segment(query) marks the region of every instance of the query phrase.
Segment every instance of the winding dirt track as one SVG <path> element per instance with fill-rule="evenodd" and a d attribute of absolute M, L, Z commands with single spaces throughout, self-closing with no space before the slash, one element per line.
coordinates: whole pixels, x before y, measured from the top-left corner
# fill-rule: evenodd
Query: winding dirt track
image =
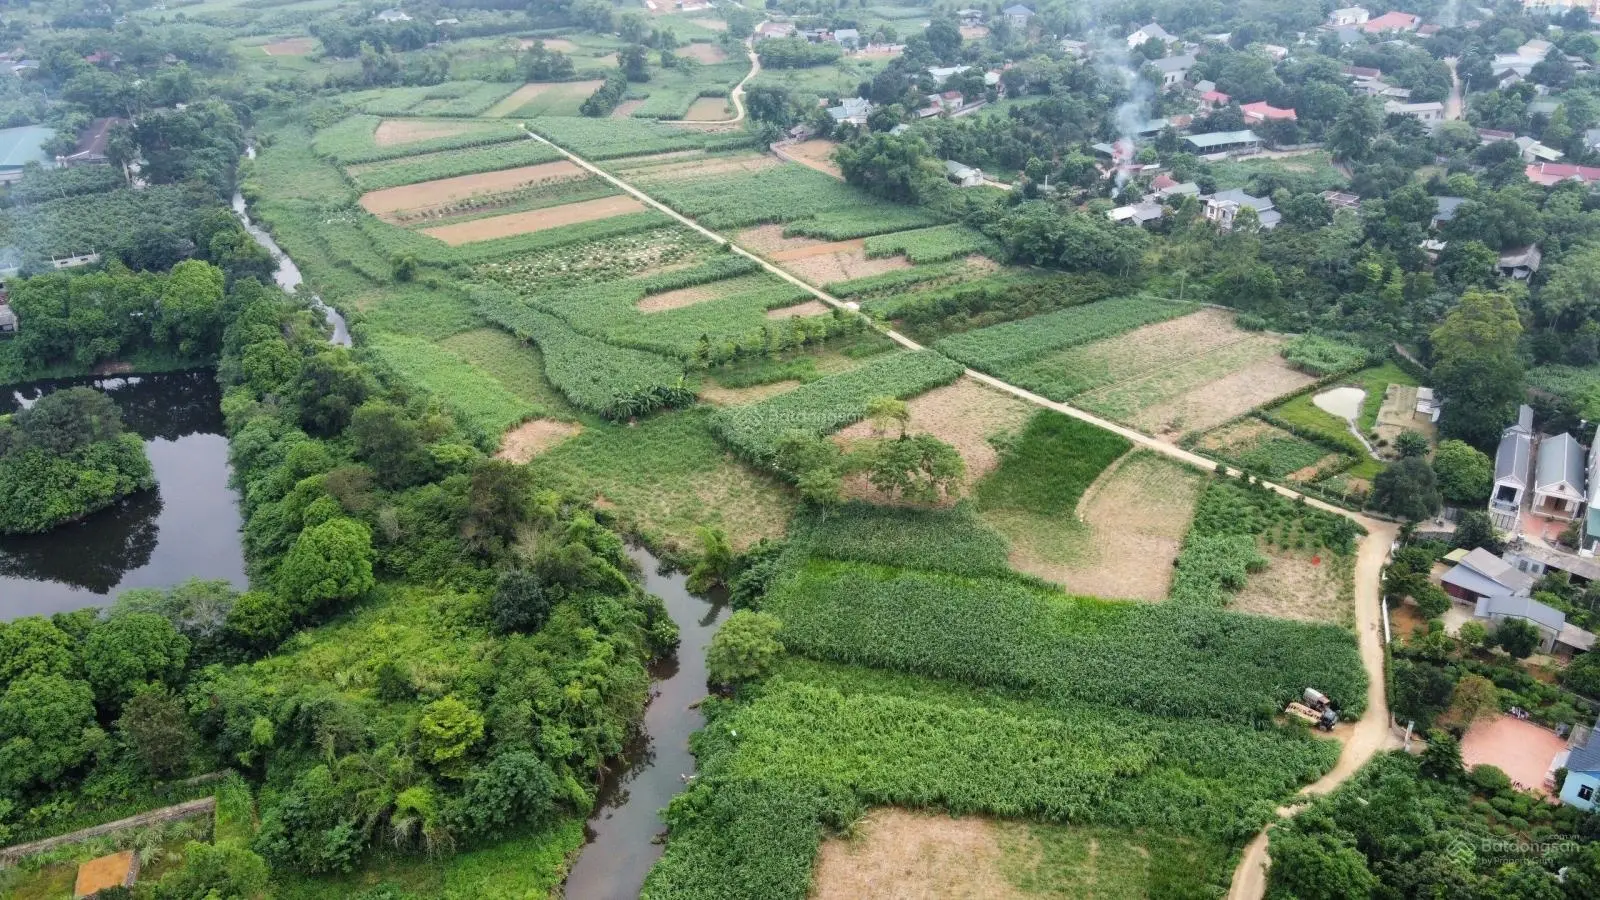
<path fill-rule="evenodd" d="M 1304 498 L 1307 505 L 1351 519 L 1368 530 L 1358 549 L 1355 592 L 1356 627 L 1360 654 L 1369 680 L 1366 713 L 1348 729 L 1340 727 L 1334 736 L 1344 745 L 1335 768 L 1299 792 L 1307 797 L 1328 793 L 1346 781 L 1382 749 L 1398 745 L 1390 735 L 1390 715 L 1386 700 L 1383 645 L 1380 630 L 1381 571 L 1399 529 L 1394 524 L 1370 518 L 1308 496 Z M 857 313 L 857 307 L 831 295 L 669 207 L 640 190 L 548 140 L 530 132 L 530 138 L 550 146 L 577 165 L 610 182 L 614 186 L 705 237 L 759 264 L 768 272 L 804 290 L 828 306 Z M 1205 471 L 1227 469 L 1214 461 L 1077 408 L 1051 400 L 974 369 L 966 369 L 965 376 L 1043 408 L 1049 409 L 1120 435 L 1132 443 Z M 1246 846 L 1229 890 L 1228 900 L 1259 900 L 1265 896 L 1268 834 L 1266 829 Z M 875 328 L 906 349 L 924 349 L 920 344 L 898 331 L 872 323 Z M 1287 487 L 1260 480 L 1263 485 L 1288 498 L 1297 499 L 1303 495 Z M 1277 812 L 1285 818 L 1296 814 L 1300 807 L 1283 807 Z M 753 75 L 758 64 L 752 51 Z"/>

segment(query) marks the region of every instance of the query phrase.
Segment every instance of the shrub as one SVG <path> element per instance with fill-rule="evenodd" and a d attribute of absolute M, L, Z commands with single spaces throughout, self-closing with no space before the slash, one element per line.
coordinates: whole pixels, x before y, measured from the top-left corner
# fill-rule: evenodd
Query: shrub
<path fill-rule="evenodd" d="M 740 610 L 733 613 L 718 631 L 709 645 L 706 658 L 708 680 L 714 684 L 735 685 L 764 677 L 771 669 L 784 649 L 783 644 L 776 638 L 782 624 L 777 618 L 767 613 Z"/>
<path fill-rule="evenodd" d="M 1355 370 L 1369 363 L 1370 354 L 1364 348 L 1312 334 L 1302 334 L 1285 344 L 1281 351 L 1284 358 L 1292 365 L 1311 375 L 1325 377 Z"/>

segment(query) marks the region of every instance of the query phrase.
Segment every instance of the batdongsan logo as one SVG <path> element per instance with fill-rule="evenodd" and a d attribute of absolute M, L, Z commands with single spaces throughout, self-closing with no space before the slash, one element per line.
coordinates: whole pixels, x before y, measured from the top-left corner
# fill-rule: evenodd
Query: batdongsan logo
<path fill-rule="evenodd" d="M 1504 861 L 1522 858 L 1542 858 L 1575 852 L 1580 848 L 1573 841 L 1523 841 L 1493 838 L 1474 838 L 1456 837 L 1448 843 L 1444 851 L 1446 856 L 1464 868 L 1474 867 L 1479 861 Z"/>

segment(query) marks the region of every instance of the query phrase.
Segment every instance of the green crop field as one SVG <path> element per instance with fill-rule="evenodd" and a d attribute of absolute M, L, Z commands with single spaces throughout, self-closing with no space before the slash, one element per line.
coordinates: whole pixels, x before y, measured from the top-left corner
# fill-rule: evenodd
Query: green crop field
<path fill-rule="evenodd" d="M 460 416 L 490 447 L 497 446 L 499 436 L 510 428 L 538 414 L 538 409 L 453 352 L 421 339 L 386 332 L 374 335 L 366 342 L 384 366 L 399 374 L 402 378 L 427 390 Z"/>
<path fill-rule="evenodd" d="M 557 144 L 591 160 L 601 160 L 689 149 L 734 149 L 754 146 L 753 138 L 743 134 L 717 134 L 641 119 L 593 119 L 577 117 L 547 117 L 530 120 L 527 124 L 531 130 Z"/>
<path fill-rule="evenodd" d="M 1105 300 L 1031 318 L 993 326 L 944 338 L 935 345 L 938 350 L 972 367 L 1000 373 L 1051 352 L 1107 338 L 1138 327 L 1195 312 L 1197 306 L 1138 296 Z"/>
<path fill-rule="evenodd" d="M 519 141 L 463 150 L 457 150 L 421 155 L 388 162 L 352 167 L 349 175 L 362 190 L 368 191 L 458 176 L 475 174 L 554 161 L 562 158 L 558 152 L 548 146 L 536 141 Z"/>
<path fill-rule="evenodd" d="M 1304 334 L 1296 337 L 1282 348 L 1283 357 L 1298 369 L 1319 376 L 1327 376 L 1351 371 L 1360 367 L 1367 362 L 1371 354 L 1364 348 L 1312 334 Z"/>
<path fill-rule="evenodd" d="M 718 412 L 714 426 L 720 437 L 744 457 L 761 464 L 771 463 L 779 440 L 791 430 L 822 436 L 865 418 L 868 402 L 881 395 L 908 398 L 956 380 L 963 372 L 960 366 L 931 351 L 916 351 L 880 357 L 859 368 L 820 379 L 763 401 Z"/>
<path fill-rule="evenodd" d="M 714 229 L 734 229 L 761 224 L 787 223 L 786 233 L 833 240 L 851 239 L 935 224 L 931 215 L 919 208 L 882 201 L 826 175 L 796 164 L 739 174 L 723 174 L 708 178 L 676 180 L 655 186 L 654 196 L 674 209 Z"/>
<path fill-rule="evenodd" d="M 379 116 L 355 115 L 317 132 L 313 145 L 316 152 L 346 165 L 392 159 L 445 150 L 486 146 L 494 144 L 527 139 L 516 123 L 487 120 L 464 121 L 459 119 L 421 120 L 396 120 L 403 125 L 414 125 L 423 129 L 424 135 L 433 131 L 443 132 L 435 136 L 384 145 L 377 142 L 376 132 L 384 120 Z"/>
<path fill-rule="evenodd" d="M 871 237 L 866 240 L 864 248 L 868 257 L 887 256 L 904 253 L 913 264 L 938 263 L 973 254 L 998 255 L 998 248 L 982 233 L 962 225 L 945 225 Z"/>

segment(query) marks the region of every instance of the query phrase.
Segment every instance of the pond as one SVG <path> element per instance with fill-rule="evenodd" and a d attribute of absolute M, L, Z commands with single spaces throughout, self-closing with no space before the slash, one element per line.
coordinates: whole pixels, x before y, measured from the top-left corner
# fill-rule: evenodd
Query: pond
<path fill-rule="evenodd" d="M 1354 421 L 1360 416 L 1365 395 L 1363 388 L 1344 386 L 1330 389 L 1317 394 L 1312 399 L 1315 406 L 1346 421 Z"/>
<path fill-rule="evenodd" d="M 106 392 L 117 404 L 129 429 L 143 437 L 158 483 L 157 488 L 131 496 L 108 509 L 42 535 L 0 537 L 0 620 L 105 605 L 121 590 L 136 587 L 168 587 L 193 577 L 226 580 L 243 590 L 246 585 L 238 496 L 229 485 L 228 447 L 220 409 L 221 392 L 212 370 L 168 374 L 51 380 L 0 388 L 0 414 L 14 413 L 56 390 L 85 384 Z"/>
<path fill-rule="evenodd" d="M 702 714 L 693 705 L 706 696 L 705 650 L 729 609 L 722 599 L 705 600 L 688 593 L 685 574 L 657 572 L 658 560 L 647 551 L 635 547 L 628 552 L 644 571 L 644 588 L 662 599 L 680 630 L 680 645 L 674 658 L 658 664 L 652 672 L 654 690 L 644 718 L 644 735 L 626 750 L 622 766 L 603 783 L 596 811 L 587 825 L 588 841 L 568 874 L 564 896 L 586 900 L 636 900 L 647 874 L 664 850 L 655 838 L 666 829 L 659 813 L 695 773 L 695 760 L 689 749 L 689 737 L 705 723 Z"/>

